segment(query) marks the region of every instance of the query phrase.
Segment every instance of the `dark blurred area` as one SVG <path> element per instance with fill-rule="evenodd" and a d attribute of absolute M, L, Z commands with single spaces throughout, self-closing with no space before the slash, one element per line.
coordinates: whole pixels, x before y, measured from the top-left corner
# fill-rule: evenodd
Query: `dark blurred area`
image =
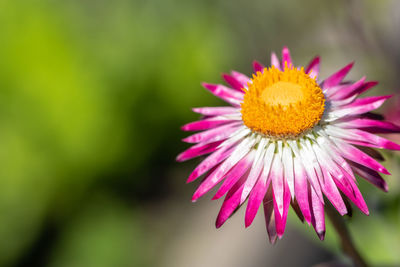
<path fill-rule="evenodd" d="M 256 1 L 106 0 L 0 0 L 0 266 L 20 267 L 31 266 L 73 267 L 132 266 L 310 266 L 328 262 L 349 265 L 349 260 L 340 255 L 340 247 L 333 230 L 328 227 L 326 240 L 320 243 L 310 227 L 302 224 L 291 214 L 289 229 L 276 246 L 269 245 L 262 214 L 258 214 L 254 225 L 245 230 L 243 215 L 240 211 L 221 229 L 215 230 L 214 223 L 221 202 L 211 202 L 209 196 L 194 204 L 190 200 L 197 183 L 185 185 L 186 178 L 199 160 L 182 163 L 175 163 L 175 156 L 187 147 L 181 140 L 185 135 L 180 129 L 181 125 L 197 118 L 190 108 L 201 106 L 226 105 L 201 88 L 200 82 L 221 83 L 221 73 L 234 69 L 250 75 L 253 58 L 268 64 L 270 52 L 280 52 L 282 45 L 288 45 L 296 65 L 304 65 L 316 54 L 322 57 L 321 78 L 354 60 L 356 64 L 349 77 L 353 79 L 366 75 L 368 79 L 381 81 L 372 94 L 398 94 L 400 66 L 400 0 L 282 1 Z M 390 189 L 389 193 L 384 193 L 360 180 L 360 186 L 371 211 L 368 217 L 355 210 L 352 218 L 347 218 L 356 243 L 369 261 L 379 266 L 400 266 L 400 154 L 385 154 L 386 162 L 393 175 L 387 178 Z M 388 112 L 399 107 L 391 100 L 381 112 Z"/>

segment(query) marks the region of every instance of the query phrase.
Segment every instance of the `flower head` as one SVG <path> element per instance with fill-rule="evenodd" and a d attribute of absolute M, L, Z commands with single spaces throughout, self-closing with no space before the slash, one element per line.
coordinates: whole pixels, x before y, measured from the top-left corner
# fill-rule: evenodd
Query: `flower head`
<path fill-rule="evenodd" d="M 288 48 L 283 47 L 281 62 L 273 52 L 271 58 L 271 67 L 266 68 L 257 62 L 253 63 L 255 72 L 250 79 L 245 75 L 234 71 L 229 75 L 224 73 L 223 77 L 229 86 L 202 83 L 204 87 L 220 98 L 227 102 L 232 106 L 194 108 L 193 111 L 204 116 L 201 120 L 184 125 L 182 129 L 186 131 L 202 131 L 183 139 L 189 143 L 197 143 L 176 157 L 179 162 L 210 153 L 195 169 L 188 178 L 188 183 L 205 174 L 204 179 L 191 199 L 195 201 L 220 183 L 213 200 L 226 195 L 216 222 L 218 228 L 247 200 L 245 219 L 246 228 L 251 224 L 261 204 L 263 205 L 268 234 L 272 243 L 284 234 L 289 206 L 292 206 L 301 219 L 312 225 L 322 241 L 325 233 L 324 210 L 327 198 L 342 216 L 349 211 L 345 203 L 349 198 L 362 212 L 369 215 L 368 208 L 357 186 L 355 173 L 386 192 L 387 185 L 379 173 L 390 174 L 378 161 L 382 156 L 374 148 L 400 150 L 400 146 L 375 134 L 400 131 L 400 127 L 379 119 L 369 112 L 379 107 L 391 96 L 368 97 L 358 98 L 358 96 L 377 84 L 373 81 L 365 81 L 365 77 L 355 82 L 342 81 L 353 65 L 353 62 L 319 83 L 319 57 L 314 58 L 306 68 L 293 66 Z"/>

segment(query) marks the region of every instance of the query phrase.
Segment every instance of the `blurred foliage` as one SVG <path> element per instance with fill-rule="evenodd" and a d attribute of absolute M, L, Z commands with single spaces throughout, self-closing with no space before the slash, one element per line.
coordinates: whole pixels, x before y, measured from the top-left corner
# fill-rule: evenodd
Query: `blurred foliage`
<path fill-rule="evenodd" d="M 171 162 L 179 149 L 172 145 L 180 142 L 176 136 L 179 126 L 191 116 L 189 109 L 200 99 L 209 97 L 200 90 L 190 90 L 199 87 L 200 79 L 217 75 L 228 51 L 223 45 L 228 38 L 221 27 L 215 27 L 215 14 L 210 13 L 202 4 L 188 4 L 183 1 L 143 2 L 123 1 L 18 1 L 0 1 L 0 22 L 1 26 L 0 47 L 0 178 L 0 266 L 6 266 L 30 260 L 29 248 L 49 223 L 62 226 L 71 220 L 62 236 L 56 253 L 61 259 L 52 261 L 55 266 L 131 266 L 128 259 L 142 256 L 146 246 L 134 247 L 147 241 L 143 236 L 135 240 L 128 236 L 140 229 L 137 214 L 118 201 L 109 202 L 103 200 L 104 206 L 86 207 L 78 213 L 87 197 L 98 187 L 106 187 L 109 191 L 122 190 L 121 197 L 133 203 L 152 189 L 162 177 L 163 166 L 155 171 L 151 165 Z M 154 180 L 150 179 L 154 173 L 161 174 Z M 78 216 L 73 221 L 69 216 Z"/>
<path fill-rule="evenodd" d="M 323 74 L 344 64 L 348 56 L 361 61 L 360 70 L 385 81 L 380 92 L 388 92 L 399 86 L 395 77 L 396 58 L 384 53 L 398 41 L 386 27 L 390 24 L 385 15 L 392 5 L 391 1 L 383 1 L 377 10 L 375 1 L 366 1 L 366 15 L 377 14 L 366 25 L 377 28 L 381 38 L 389 43 L 374 42 L 373 34 L 365 32 L 364 36 L 352 35 L 352 22 L 345 20 L 352 0 L 324 2 L 311 0 L 306 4 L 299 1 L 255 1 L 251 5 L 244 1 L 124 0 L 64 0 L 0 0 L 0 237 L 0 266 L 151 266 L 156 262 L 154 244 L 162 242 L 161 238 L 144 231 L 146 222 L 144 209 L 146 202 L 158 201 L 168 194 L 167 174 L 174 164 L 175 155 L 186 146 L 178 140 L 185 135 L 179 131 L 180 125 L 197 117 L 189 111 L 191 107 L 222 103 L 200 88 L 200 81 L 220 82 L 219 75 L 233 68 L 249 74 L 252 58 L 265 60 L 271 50 L 277 51 L 285 44 L 292 48 L 294 58 L 303 63 L 316 53 L 323 55 Z M 400 235 L 398 167 L 390 179 L 390 194 L 376 193 L 377 189 L 361 184 L 373 212 L 368 219 L 357 214 L 349 221 L 356 240 L 370 260 L 375 263 L 399 264 Z M 328 235 L 325 244 L 329 249 L 337 249 L 337 244 L 329 244 L 335 238 Z M 389 157 L 392 170 L 400 165 L 398 158 Z M 185 179 L 181 176 L 174 177 L 181 184 Z"/>

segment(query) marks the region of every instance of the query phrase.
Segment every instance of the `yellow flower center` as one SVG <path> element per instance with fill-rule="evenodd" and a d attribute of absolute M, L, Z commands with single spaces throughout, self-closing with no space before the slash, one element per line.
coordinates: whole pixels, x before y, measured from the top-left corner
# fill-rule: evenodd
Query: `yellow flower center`
<path fill-rule="evenodd" d="M 275 138 L 294 138 L 304 133 L 315 126 L 320 120 L 323 114 L 325 105 L 325 99 L 321 89 L 315 80 L 305 73 L 303 68 L 297 69 L 285 67 L 283 72 L 274 67 L 270 68 L 265 68 L 262 73 L 258 72 L 254 74 L 252 80 L 248 84 L 248 88 L 245 92 L 243 103 L 241 105 L 242 120 L 247 127 L 256 132 Z"/>

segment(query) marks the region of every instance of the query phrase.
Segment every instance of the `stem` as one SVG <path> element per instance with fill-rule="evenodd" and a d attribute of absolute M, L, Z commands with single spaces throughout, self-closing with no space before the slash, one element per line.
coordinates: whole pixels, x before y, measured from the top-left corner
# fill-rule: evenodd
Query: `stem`
<path fill-rule="evenodd" d="M 349 231 L 345 222 L 340 214 L 330 205 L 326 205 L 326 213 L 328 216 L 337 233 L 340 238 L 343 252 L 351 258 L 355 266 L 364 267 L 368 267 L 368 265 L 364 258 L 361 255 L 355 246 L 353 242 Z"/>

